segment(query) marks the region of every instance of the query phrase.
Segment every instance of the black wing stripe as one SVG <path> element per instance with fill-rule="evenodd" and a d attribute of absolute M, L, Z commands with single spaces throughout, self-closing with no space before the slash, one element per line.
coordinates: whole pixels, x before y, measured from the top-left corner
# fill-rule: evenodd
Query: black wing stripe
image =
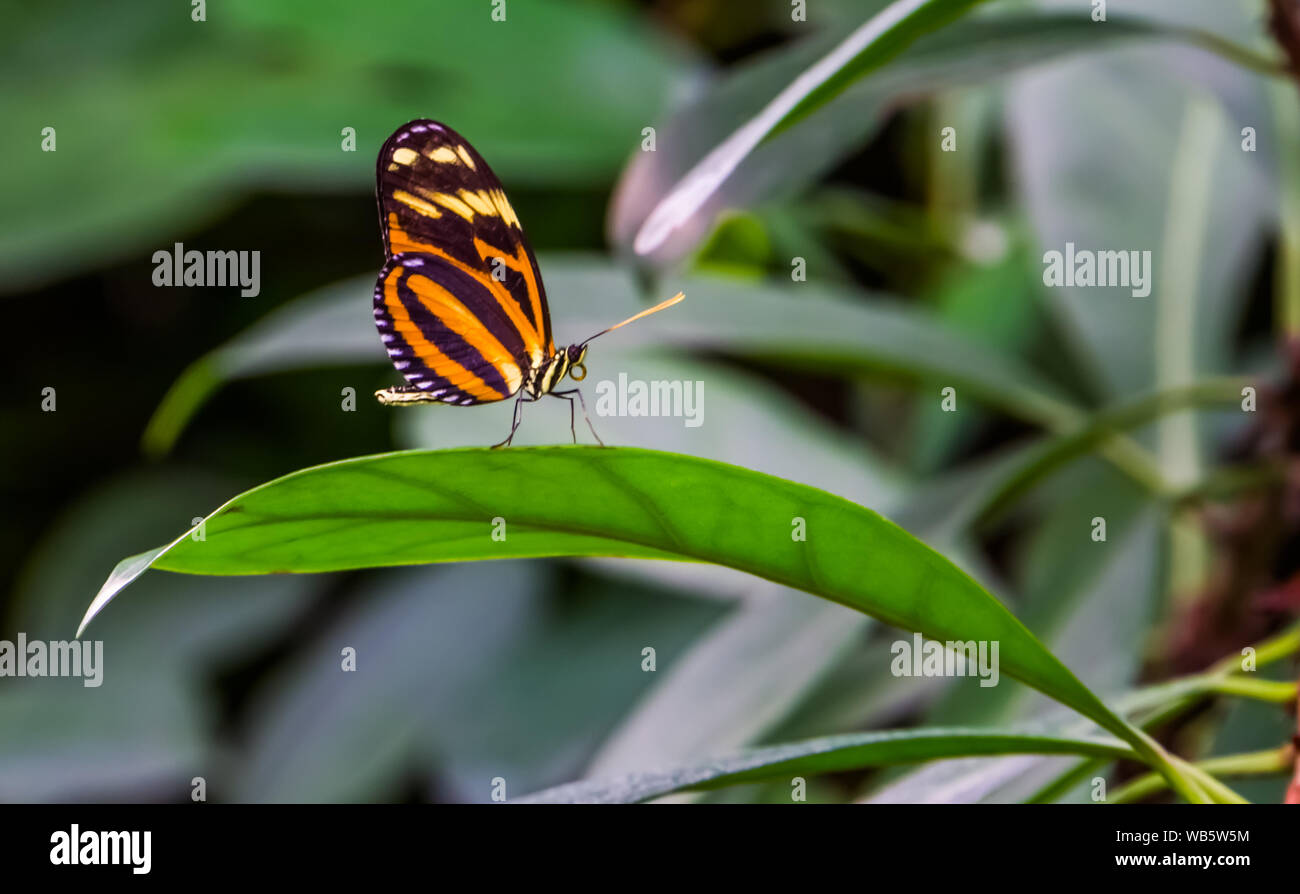
<path fill-rule="evenodd" d="M 506 347 L 522 344 L 510 326 L 481 324 L 478 312 L 465 303 L 466 298 L 492 321 L 486 301 L 495 305 L 497 300 L 466 276 L 477 292 L 458 279 L 459 271 L 447 261 L 433 256 L 405 254 L 393 258 L 382 268 L 374 293 L 374 319 L 394 366 L 412 385 L 447 403 L 469 404 L 501 400 L 518 391 L 524 379 L 524 371 Z"/>

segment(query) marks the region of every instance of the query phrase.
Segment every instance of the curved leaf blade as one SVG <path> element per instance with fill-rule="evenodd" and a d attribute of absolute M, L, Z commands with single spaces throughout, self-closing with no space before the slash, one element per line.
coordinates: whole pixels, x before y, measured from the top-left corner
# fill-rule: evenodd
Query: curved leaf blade
<path fill-rule="evenodd" d="M 1035 65 L 1138 41 L 1184 40 L 1260 71 L 1277 73 L 1278 63 L 1257 57 L 1211 32 L 1112 14 L 1103 29 L 1074 11 L 1007 10 L 996 16 L 970 17 L 923 37 L 870 79 L 860 79 L 832 100 L 810 111 L 798 125 L 770 136 L 744 158 L 730 176 L 651 257 L 658 266 L 682 258 L 707 236 L 713 219 L 725 209 L 745 208 L 802 190 L 871 137 L 893 108 L 942 91 L 970 87 Z M 638 229 L 665 193 L 682 180 L 698 161 L 761 110 L 767 101 L 834 46 L 833 35 L 818 34 L 737 64 L 681 107 L 660 127 L 657 151 L 638 154 L 625 169 L 615 193 L 608 226 L 612 243 L 630 252 Z"/>
<path fill-rule="evenodd" d="M 728 566 L 838 602 L 894 625 L 942 641 L 982 640 L 999 643 L 1001 670 L 1046 693 L 1132 742 L 1143 754 L 1162 764 L 1160 750 L 1112 713 L 1001 604 L 954 564 L 875 512 L 817 489 L 717 462 L 633 448 L 550 447 L 509 450 L 406 451 L 345 460 L 296 472 L 244 493 L 212 513 L 200 526 L 204 536 L 183 536 L 159 552 L 150 567 L 189 573 L 232 575 L 324 571 L 437 562 L 549 556 L 618 556 L 703 561 Z M 107 584 L 83 621 L 83 626 L 114 596 Z M 805 519 L 806 540 L 791 537 L 794 518 Z M 111 587 L 121 590 L 126 575 L 120 565 Z M 491 536 L 504 525 L 505 539 Z"/>
<path fill-rule="evenodd" d="M 764 107 L 762 111 L 706 156 L 650 214 L 633 241 L 635 252 L 644 256 L 657 250 L 677 227 L 689 219 L 749 153 L 768 136 L 842 92 L 851 82 L 884 65 L 924 34 L 942 27 L 985 0 L 895 0 L 848 36 L 843 42 L 797 77 Z"/>
<path fill-rule="evenodd" d="M 957 727 L 936 727 L 847 734 L 749 750 L 729 757 L 664 771 L 637 773 L 606 779 L 586 780 L 554 787 L 516 800 L 512 803 L 634 803 L 685 790 L 708 789 L 797 775 L 808 775 L 951 758 L 1012 754 L 1073 755 L 1115 759 L 1134 758 L 1132 750 L 1118 740 L 1029 733 L 1021 731 Z"/>

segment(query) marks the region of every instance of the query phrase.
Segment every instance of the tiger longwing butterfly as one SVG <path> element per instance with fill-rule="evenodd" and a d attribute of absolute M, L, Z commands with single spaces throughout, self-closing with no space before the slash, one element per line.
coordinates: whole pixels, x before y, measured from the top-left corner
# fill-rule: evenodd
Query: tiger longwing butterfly
<path fill-rule="evenodd" d="M 481 156 L 454 129 L 424 118 L 399 127 L 384 143 L 377 160 L 377 198 L 386 259 L 374 291 L 374 319 L 390 358 L 408 384 L 375 392 L 380 404 L 395 406 L 428 403 L 471 405 L 517 397 L 511 431 L 497 447 L 510 444 L 521 420 L 522 404 L 550 394 L 570 401 L 572 435 L 575 397 L 586 407 L 579 389 L 555 390 L 567 373 L 575 382 L 584 379 L 587 344 L 594 338 L 683 300 L 681 293 L 579 343 L 557 350 L 553 341 L 547 299 L 536 260 L 502 186 Z"/>

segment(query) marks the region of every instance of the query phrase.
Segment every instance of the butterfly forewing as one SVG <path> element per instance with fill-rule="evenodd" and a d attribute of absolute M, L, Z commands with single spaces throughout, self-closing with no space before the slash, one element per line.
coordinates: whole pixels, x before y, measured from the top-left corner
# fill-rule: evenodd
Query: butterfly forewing
<path fill-rule="evenodd" d="M 543 283 L 532 252 L 502 186 L 480 155 L 456 131 L 432 121 L 418 120 L 399 128 L 384 144 L 377 163 L 377 193 L 387 262 L 375 290 L 376 321 L 396 366 L 413 385 L 429 392 L 448 389 L 449 402 L 470 403 L 504 399 L 518 390 L 529 368 L 536 368 L 555 353 Z"/>

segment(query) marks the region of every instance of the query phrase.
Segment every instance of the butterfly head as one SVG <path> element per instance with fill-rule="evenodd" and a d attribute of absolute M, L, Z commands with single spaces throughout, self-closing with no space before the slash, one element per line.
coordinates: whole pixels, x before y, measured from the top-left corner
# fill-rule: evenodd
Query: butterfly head
<path fill-rule="evenodd" d="M 565 350 L 569 377 L 575 381 L 581 381 L 585 378 L 587 373 L 584 361 L 588 347 L 584 344 L 569 345 Z"/>

